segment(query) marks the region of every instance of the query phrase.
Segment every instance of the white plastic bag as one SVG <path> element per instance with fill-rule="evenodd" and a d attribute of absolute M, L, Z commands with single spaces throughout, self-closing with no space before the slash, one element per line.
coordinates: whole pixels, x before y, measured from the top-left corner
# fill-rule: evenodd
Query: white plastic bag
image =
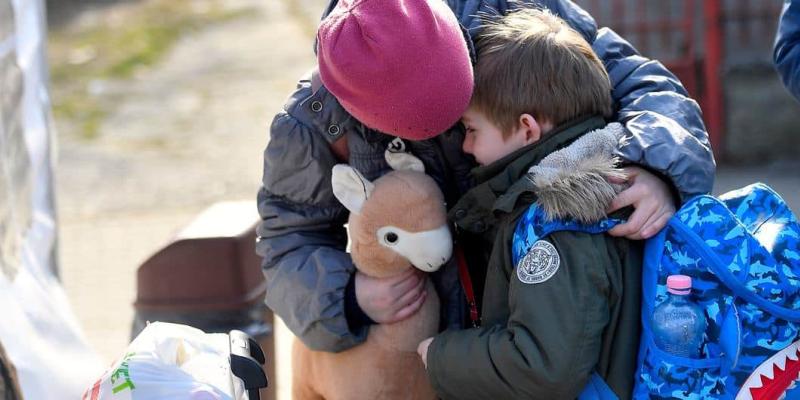
<path fill-rule="evenodd" d="M 0 341 L 17 372 L 20 388 L 25 399 L 75 399 L 102 369 L 101 360 L 89 346 L 72 311 L 65 293 L 57 277 L 56 240 L 57 229 L 54 206 L 52 173 L 55 135 L 51 127 L 45 47 L 46 37 L 45 0 L 0 0 L 0 116 L 0 311 L 2 315 L 0 326 Z"/>
<path fill-rule="evenodd" d="M 84 393 L 83 400 L 183 400 L 187 399 L 204 400 L 247 400 L 243 382 L 231 373 L 230 360 L 230 340 L 227 334 L 208 334 L 198 329 L 184 325 L 156 322 L 148 325 L 130 344 L 123 357 L 116 361 L 108 371 Z"/>

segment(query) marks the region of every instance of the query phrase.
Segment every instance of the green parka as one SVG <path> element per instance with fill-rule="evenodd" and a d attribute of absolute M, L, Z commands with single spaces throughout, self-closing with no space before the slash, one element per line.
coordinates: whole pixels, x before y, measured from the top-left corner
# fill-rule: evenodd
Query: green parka
<path fill-rule="evenodd" d="M 536 199 L 537 186 L 527 176 L 529 168 L 557 149 L 564 147 L 585 133 L 603 127 L 605 123 L 599 118 L 585 118 L 557 129 L 540 141 L 476 171 L 479 184 L 462 198 L 450 213 L 457 226 L 494 243 L 487 267 L 482 306 L 482 327 L 465 330 L 445 332 L 435 337 L 427 353 L 428 373 L 436 392 L 445 399 L 573 399 L 584 389 L 591 373 L 597 371 L 621 399 L 630 398 L 639 340 L 639 329 L 642 251 L 641 243 L 604 234 L 591 234 L 568 231 L 557 232 L 545 237 L 539 247 L 557 260 L 542 283 L 525 283 L 512 262 L 512 237 L 519 218 Z M 577 214 L 590 209 L 605 210 L 606 204 L 597 204 L 596 199 L 588 198 L 582 203 L 574 201 L 563 201 L 560 208 L 569 215 L 571 206 Z M 585 185 L 580 177 L 592 171 L 565 171 L 568 178 Z"/>

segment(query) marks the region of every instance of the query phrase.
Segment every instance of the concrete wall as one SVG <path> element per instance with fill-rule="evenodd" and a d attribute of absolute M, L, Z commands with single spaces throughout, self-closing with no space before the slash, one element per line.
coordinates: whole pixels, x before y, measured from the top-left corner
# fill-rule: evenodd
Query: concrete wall
<path fill-rule="evenodd" d="M 725 0 L 724 8 L 729 17 L 724 26 L 724 61 L 721 68 L 725 113 L 725 138 L 721 145 L 723 161 L 735 164 L 764 164 L 795 157 L 800 145 L 800 105 L 783 86 L 772 64 L 772 48 L 782 0 L 770 0 L 745 2 L 749 9 L 737 11 L 754 14 L 748 19 L 734 18 L 741 1 Z"/>
<path fill-rule="evenodd" d="M 723 161 L 740 164 L 769 163 L 777 160 L 795 158 L 800 147 L 800 105 L 783 86 L 772 66 L 763 64 L 758 66 L 738 67 L 724 73 L 724 90 L 726 114 L 726 134 L 723 145 Z"/>

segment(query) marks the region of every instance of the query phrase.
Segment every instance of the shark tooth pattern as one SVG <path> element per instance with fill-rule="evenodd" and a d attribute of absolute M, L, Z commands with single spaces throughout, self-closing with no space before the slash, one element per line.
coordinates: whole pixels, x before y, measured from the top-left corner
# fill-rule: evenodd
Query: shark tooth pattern
<path fill-rule="evenodd" d="M 786 398 L 786 391 L 794 388 L 800 376 L 800 341 L 796 341 L 774 355 L 759 365 L 745 382 L 735 400 L 777 400 Z"/>

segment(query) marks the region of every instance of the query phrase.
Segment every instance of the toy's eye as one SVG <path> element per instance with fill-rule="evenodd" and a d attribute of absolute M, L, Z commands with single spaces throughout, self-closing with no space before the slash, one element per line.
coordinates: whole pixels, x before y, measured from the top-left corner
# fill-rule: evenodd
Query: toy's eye
<path fill-rule="evenodd" d="M 387 244 L 392 244 L 390 245 L 396 244 L 399 239 L 397 234 L 393 232 L 389 232 L 384 235 L 384 240 L 385 240 Z"/>

